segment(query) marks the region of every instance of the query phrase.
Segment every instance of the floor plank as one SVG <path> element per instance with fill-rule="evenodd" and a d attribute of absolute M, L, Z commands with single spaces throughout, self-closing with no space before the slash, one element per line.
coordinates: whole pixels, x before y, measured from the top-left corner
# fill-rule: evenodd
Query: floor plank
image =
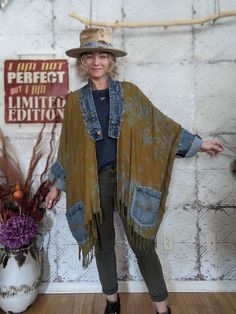
<path fill-rule="evenodd" d="M 45 294 L 43 295 L 39 295 L 35 303 L 24 313 L 29 314 L 103 314 L 105 306 L 105 297 L 101 294 L 59 294 L 53 295 Z M 173 314 L 236 314 L 236 293 L 211 293 L 208 292 L 204 293 L 170 293 L 168 300 L 171 306 Z M 121 314 L 154 314 L 155 312 L 154 308 L 147 293 L 120 293 L 122 310 Z M 0 309 L 0 314 L 5 313 Z"/>

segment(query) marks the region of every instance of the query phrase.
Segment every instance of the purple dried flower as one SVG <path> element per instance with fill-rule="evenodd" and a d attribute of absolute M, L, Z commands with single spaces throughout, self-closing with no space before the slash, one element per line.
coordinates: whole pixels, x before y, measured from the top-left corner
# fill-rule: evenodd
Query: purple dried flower
<path fill-rule="evenodd" d="M 10 249 L 17 249 L 26 246 L 30 244 L 37 233 L 38 229 L 38 225 L 37 224 L 31 217 L 23 215 L 17 215 L 10 218 L 5 222 L 0 225 L 0 243 L 6 247 Z"/>

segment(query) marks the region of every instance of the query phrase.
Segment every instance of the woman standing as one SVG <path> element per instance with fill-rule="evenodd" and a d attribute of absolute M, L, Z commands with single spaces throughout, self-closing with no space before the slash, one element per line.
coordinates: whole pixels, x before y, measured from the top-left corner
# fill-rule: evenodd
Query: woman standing
<path fill-rule="evenodd" d="M 166 200 L 172 167 L 176 155 L 180 157 L 189 157 L 195 155 L 199 150 L 214 156 L 219 154 L 223 149 L 223 144 L 217 140 L 203 141 L 198 135 L 194 135 L 182 128 L 179 124 L 162 114 L 138 88 L 133 83 L 116 81 L 112 79 L 116 66 L 116 58 L 125 56 L 126 52 L 112 47 L 111 40 L 111 33 L 109 29 L 87 28 L 81 32 L 80 39 L 81 44 L 79 48 L 71 49 L 66 52 L 68 56 L 77 58 L 80 68 L 88 76 L 88 82 L 85 86 L 69 95 L 67 101 L 57 160 L 51 169 L 50 179 L 56 182 L 46 198 L 46 206 L 50 208 L 57 202 L 61 190 L 65 190 L 67 194 L 67 219 L 72 233 L 79 245 L 83 258 L 83 267 L 87 266 L 95 253 L 98 271 L 103 291 L 108 299 L 104 314 L 113 313 L 120 313 L 120 301 L 118 291 L 116 260 L 114 248 L 115 242 L 115 235 L 113 221 L 113 211 L 117 210 L 121 217 L 128 241 L 135 254 L 141 272 L 152 300 L 158 313 L 171 313 L 171 309 L 167 304 L 167 291 L 160 263 L 155 248 L 155 238 L 164 213 Z"/>

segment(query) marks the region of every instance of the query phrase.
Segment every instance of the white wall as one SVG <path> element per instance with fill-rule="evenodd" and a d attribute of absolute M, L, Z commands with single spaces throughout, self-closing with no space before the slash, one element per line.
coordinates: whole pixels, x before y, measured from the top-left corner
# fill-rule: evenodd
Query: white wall
<path fill-rule="evenodd" d="M 196 132 L 204 138 L 219 137 L 235 144 L 236 130 L 236 17 L 217 20 L 204 26 L 170 28 L 166 30 L 154 28 L 116 30 L 114 44 L 128 51 L 128 56 L 120 61 L 120 79 L 129 80 L 137 84 L 160 109 L 192 132 Z M 157 237 L 157 249 L 170 290 L 178 291 L 203 290 L 236 290 L 236 179 L 232 177 L 229 168 L 233 155 L 227 148 L 226 153 L 214 159 L 201 154 L 193 158 L 176 160 L 168 200 L 166 214 Z M 80 22 L 68 17 L 68 13 L 75 12 L 85 17 L 90 17 L 90 0 L 11 0 L 8 6 L 0 12 L 0 72 L 0 125 L 4 132 L 11 137 L 26 169 L 31 152 L 31 145 L 40 126 L 30 125 L 5 125 L 4 120 L 4 96 L 3 63 L 5 59 L 52 58 L 66 58 L 64 51 L 79 45 L 79 33 L 83 26 Z M 62 199 L 55 212 L 48 213 L 45 219 L 44 264 L 44 282 L 43 291 L 101 291 L 94 262 L 88 270 L 83 270 L 78 259 L 78 248 L 68 229 L 65 218 L 65 199 Z M 102 0 L 93 0 L 92 12 L 94 20 L 105 21 L 150 21 L 197 18 L 215 13 L 215 0 L 209 0 Z M 133 254 L 127 244 L 118 218 L 116 216 L 117 230 L 117 255 L 119 279 L 127 283 L 121 285 L 121 289 L 134 291 L 143 289 L 142 280 Z M 70 60 L 70 91 L 79 88 L 81 84 L 76 75 L 74 60 Z M 173 236 L 173 249 L 164 251 L 163 236 L 167 233 Z M 221 11 L 225 10 L 236 9 L 236 0 L 223 1 L 219 2 Z M 207 240 L 208 235 L 216 239 L 216 243 L 210 246 Z"/>

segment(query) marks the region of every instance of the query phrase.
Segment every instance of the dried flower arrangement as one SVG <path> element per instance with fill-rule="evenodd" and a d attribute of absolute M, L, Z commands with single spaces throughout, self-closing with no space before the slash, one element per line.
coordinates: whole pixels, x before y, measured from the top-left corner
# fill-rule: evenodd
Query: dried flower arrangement
<path fill-rule="evenodd" d="M 39 224 L 42 219 L 45 212 L 44 201 L 52 183 L 46 179 L 47 172 L 53 160 L 55 151 L 55 132 L 56 124 L 54 124 L 51 131 L 51 136 L 48 142 L 50 146 L 47 154 L 45 154 L 45 147 L 47 147 L 43 134 L 45 128 L 44 124 L 38 135 L 35 145 L 34 145 L 27 175 L 25 177 L 21 168 L 17 155 L 12 146 L 8 138 L 4 137 L 3 133 L 0 129 L 0 243 L 6 251 L 23 249 L 31 245 L 39 230 Z M 34 189 L 36 176 L 34 175 L 36 167 L 41 159 L 45 155 L 47 156 L 45 166 L 40 178 L 38 188 Z M 20 259 L 22 264 L 22 253 Z M 7 263 L 7 260 L 0 262 Z"/>

